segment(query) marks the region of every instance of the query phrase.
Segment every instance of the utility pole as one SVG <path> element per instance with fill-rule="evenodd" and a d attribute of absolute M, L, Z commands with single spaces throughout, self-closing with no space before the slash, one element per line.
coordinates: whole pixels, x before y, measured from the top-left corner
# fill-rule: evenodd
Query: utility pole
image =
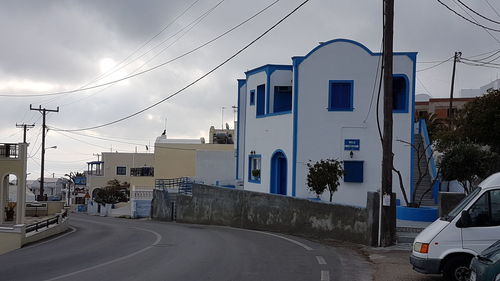
<path fill-rule="evenodd" d="M 393 135 L 393 44 L 393 32 L 394 10 L 394 0 L 384 0 L 384 17 L 383 40 L 383 60 L 384 70 L 383 74 L 384 90 L 384 105 L 383 110 L 384 114 L 383 133 L 383 139 L 382 172 L 381 205 L 379 242 L 379 246 L 389 246 L 393 243 L 395 235 L 395 207 L 392 203 L 392 179 L 393 157 L 392 147 Z"/>
<path fill-rule="evenodd" d="M 23 143 L 26 143 L 26 134 L 28 129 L 31 128 L 35 127 L 35 124 L 30 125 L 28 124 L 22 123 L 24 124 L 17 124 L 16 122 L 16 127 L 19 128 L 23 128 L 24 133 L 23 136 Z"/>
<path fill-rule="evenodd" d="M 221 106 L 221 112 L 222 116 L 221 121 L 221 128 L 223 131 L 224 127 L 224 109 L 225 109 L 227 108 L 223 106 L 222 108 Z"/>
<path fill-rule="evenodd" d="M 451 87 L 450 94 L 449 111 L 448 115 L 450 123 L 450 127 L 452 127 L 454 117 L 453 108 L 453 100 L 454 84 L 456 69 L 456 63 L 460 61 L 460 58 L 462 53 L 460 52 L 455 52 L 454 56 L 454 60 L 452 74 Z"/>
<path fill-rule="evenodd" d="M 44 196 L 43 197 L 44 187 L 44 168 L 45 152 L 45 148 L 46 126 L 46 116 L 48 112 L 59 112 L 59 108 L 58 106 L 56 110 L 43 108 L 42 109 L 41 105 L 37 108 L 33 108 L 31 104 L 30 105 L 30 110 L 32 110 L 39 111 L 42 115 L 43 119 L 42 128 L 42 137 L 41 158 L 41 172 L 40 185 L 40 189 L 39 200 L 42 201 Z"/>
<path fill-rule="evenodd" d="M 96 153 L 98 154 L 93 154 L 93 156 L 97 156 L 97 160 L 99 163 L 100 159 L 101 154 L 100 154 Z"/>

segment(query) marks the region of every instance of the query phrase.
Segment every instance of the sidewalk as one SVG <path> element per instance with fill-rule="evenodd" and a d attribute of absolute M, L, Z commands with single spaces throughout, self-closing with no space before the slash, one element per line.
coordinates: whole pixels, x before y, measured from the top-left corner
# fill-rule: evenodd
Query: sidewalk
<path fill-rule="evenodd" d="M 411 244 L 404 244 L 383 248 L 364 247 L 362 250 L 368 257 L 373 264 L 375 272 L 373 280 L 376 281 L 439 281 L 443 280 L 441 275 L 427 275 L 418 273 L 413 270 L 409 261 L 409 257 L 411 253 Z"/>

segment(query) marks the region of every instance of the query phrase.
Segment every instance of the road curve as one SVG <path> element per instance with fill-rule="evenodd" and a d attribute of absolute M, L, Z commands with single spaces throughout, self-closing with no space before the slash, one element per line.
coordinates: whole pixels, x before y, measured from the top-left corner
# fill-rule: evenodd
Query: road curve
<path fill-rule="evenodd" d="M 358 255 L 348 249 L 331 247 L 294 237 L 285 235 L 224 227 L 170 223 L 142 220 L 132 220 L 109 218 L 72 214 L 70 224 L 76 231 L 57 238 L 25 247 L 0 256 L 0 281 L 63 280 L 129 280 L 196 281 L 201 280 L 228 281 L 281 281 L 371 280 L 370 265 Z"/>

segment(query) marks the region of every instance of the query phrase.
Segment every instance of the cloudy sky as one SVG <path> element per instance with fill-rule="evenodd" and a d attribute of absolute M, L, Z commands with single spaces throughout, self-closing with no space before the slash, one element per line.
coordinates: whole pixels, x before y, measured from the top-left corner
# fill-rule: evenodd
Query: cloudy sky
<path fill-rule="evenodd" d="M 0 46 L 0 93 L 18 97 L 0 97 L 0 142 L 22 142 L 22 130 L 14 128 L 16 123 L 35 123 L 36 127 L 28 132 L 29 151 L 28 178 L 38 178 L 40 173 L 41 113 L 29 110 L 30 104 L 55 109 L 58 105 L 61 112 L 48 114 L 47 126 L 65 129 L 75 129 L 103 124 L 120 118 L 149 106 L 188 84 L 223 61 L 256 37 L 304 0 L 281 0 L 256 18 L 218 40 L 180 59 L 149 72 L 109 86 L 56 96 L 26 97 L 21 96 L 67 91 L 109 82 L 161 64 L 194 48 L 228 30 L 273 2 L 275 0 L 149 0 L 145 1 L 123 0 L 48 1 L 0 0 L 0 32 L 2 39 Z M 104 151 L 145 152 L 145 145 L 154 144 L 154 139 L 163 131 L 166 117 L 168 134 L 172 138 L 192 138 L 207 137 L 210 125 L 221 126 L 221 107 L 225 107 L 223 123 L 233 124 L 233 112 L 230 107 L 236 103 L 236 78 L 244 78 L 244 71 L 266 64 L 291 64 L 291 57 L 305 54 L 320 42 L 338 38 L 352 39 L 360 42 L 376 53 L 380 50 L 382 33 L 382 0 L 311 0 L 304 7 L 255 44 L 214 73 L 175 97 L 150 110 L 125 121 L 99 129 L 75 133 L 48 131 L 46 147 L 58 146 L 46 152 L 46 175 L 62 176 L 70 171 L 80 171 L 87 167 L 85 162 L 97 158 L 92 154 Z M 451 57 L 455 51 L 462 51 L 464 58 L 500 49 L 500 33 L 492 31 L 488 34 L 485 30 L 458 17 L 435 1 L 396 0 L 394 44 L 395 51 L 415 51 L 419 53 L 417 69 L 425 69 Z M 417 94 L 426 93 L 435 97 L 449 96 L 452 61 L 418 73 Z M 499 70 L 457 64 L 456 92 L 463 88 L 479 88 L 497 77 Z M 500 21 L 500 4 L 490 0 L 462 0 L 470 7 L 489 17 Z M 466 16 L 454 0 L 441 0 Z M 81 134 L 96 136 L 114 141 L 92 138 Z M 498 24 L 485 22 L 491 27 L 500 28 Z"/>

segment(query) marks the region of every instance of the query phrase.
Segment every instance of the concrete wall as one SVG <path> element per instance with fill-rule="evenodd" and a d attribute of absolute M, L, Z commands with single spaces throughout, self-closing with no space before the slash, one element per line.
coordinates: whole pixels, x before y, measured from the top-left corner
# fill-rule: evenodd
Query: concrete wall
<path fill-rule="evenodd" d="M 307 237 L 334 239 L 369 245 L 373 242 L 372 233 L 377 230 L 372 228 L 373 219 L 368 209 L 324 203 L 284 196 L 240 190 L 199 185 L 193 185 L 193 196 L 177 195 L 177 222 L 220 225 L 285 233 Z M 171 205 L 165 192 L 155 190 L 153 202 L 153 219 L 168 219 Z"/>
<path fill-rule="evenodd" d="M 153 190 L 153 199 L 151 205 L 151 218 L 155 220 L 166 221 L 172 221 L 172 199 L 168 191 L 164 190 Z"/>
<path fill-rule="evenodd" d="M 18 249 L 23 246 L 24 229 L 21 227 L 16 227 L 0 227 L 0 255 L 7 252 L 17 249 Z"/>

